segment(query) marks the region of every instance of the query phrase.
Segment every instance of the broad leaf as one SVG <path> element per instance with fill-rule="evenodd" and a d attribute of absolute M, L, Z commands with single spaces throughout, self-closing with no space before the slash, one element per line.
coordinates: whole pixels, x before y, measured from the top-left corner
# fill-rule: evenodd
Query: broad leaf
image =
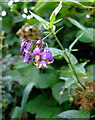
<path fill-rule="evenodd" d="M 86 62 L 79 64 L 75 66 L 75 67 L 77 73 L 81 73 L 85 75 L 86 75 L 85 71 L 86 73 L 84 66 L 88 63 Z"/>
<path fill-rule="evenodd" d="M 65 81 L 65 86 L 64 84 L 65 88 L 67 88 L 73 84 L 77 82 L 78 81 L 74 78 L 70 78 Z"/>
<path fill-rule="evenodd" d="M 64 51 L 56 48 L 49 48 L 49 49 L 52 53 L 52 55 L 53 57 L 58 56 L 64 56 Z"/>
<path fill-rule="evenodd" d="M 60 113 L 58 116 L 62 118 L 74 118 L 72 119 L 77 118 L 85 118 L 86 119 L 90 117 L 90 112 L 84 112 L 84 111 L 80 109 L 79 111 L 77 110 L 70 110 Z"/>
<path fill-rule="evenodd" d="M 55 110 L 55 105 L 57 105 L 57 103 L 53 98 L 53 97 L 48 96 L 48 97 L 45 95 L 46 96 L 40 95 L 38 96 L 37 96 L 33 99 L 29 101 L 25 108 L 25 111 L 29 112 L 33 114 L 36 114 L 36 118 L 50 118 L 53 114 Z"/>
<path fill-rule="evenodd" d="M 52 89 L 52 93 L 55 99 L 61 104 L 69 99 L 68 98 L 67 90 L 64 91 L 64 95 L 62 96 L 60 96 L 60 92 L 62 89 L 64 85 L 64 82 L 60 82 L 56 84 L 55 84 Z"/>

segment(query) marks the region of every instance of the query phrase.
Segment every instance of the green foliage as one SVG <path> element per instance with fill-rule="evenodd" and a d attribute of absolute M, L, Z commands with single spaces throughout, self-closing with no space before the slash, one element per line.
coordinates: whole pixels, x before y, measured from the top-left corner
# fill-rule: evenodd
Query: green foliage
<path fill-rule="evenodd" d="M 55 105 L 57 105 L 57 103 L 52 97 L 48 96 L 48 97 L 45 95 L 46 96 L 42 95 L 38 95 L 40 96 L 37 96 L 32 100 L 27 103 L 29 104 L 27 104 L 25 109 L 26 111 L 31 113 L 34 114 L 36 113 L 36 118 L 50 118 L 53 114 L 53 113 L 55 110 L 56 109 Z"/>
<path fill-rule="evenodd" d="M 93 0 L 88 0 L 91 2 L 81 2 L 73 0 L 64 0 L 60 2 L 42 1 L 40 0 L 36 2 L 29 2 L 31 1 L 23 2 L 14 2 L 10 7 L 7 2 L 2 2 L 2 11 L 6 11 L 6 15 L 2 17 L 2 28 L 3 34 L 1 34 L 2 42 L 2 48 L 1 46 L 2 52 L 2 82 L 0 82 L 0 86 L 2 83 L 3 103 L 3 112 L 2 119 L 4 120 L 13 118 L 20 118 L 22 113 L 22 112 L 27 113 L 26 119 L 32 119 L 32 116 L 35 115 L 35 118 L 66 118 L 70 119 L 77 118 L 86 118 L 90 119 L 92 114 L 94 117 L 95 109 L 89 112 L 85 112 L 82 110 L 77 110 L 81 107 L 74 104 L 69 104 L 73 102 L 70 97 L 70 90 L 77 88 L 84 90 L 78 82 L 74 72 L 75 71 L 80 80 L 81 84 L 85 79 L 89 83 L 94 80 L 94 69 L 93 71 L 95 61 L 94 58 L 94 48 L 95 48 L 93 36 L 94 34 L 93 32 L 95 28 L 93 27 L 94 25 L 93 18 L 94 20 L 93 5 Z M 22 58 L 19 54 L 20 43 L 22 39 L 16 35 L 17 31 L 26 23 L 28 23 L 30 28 L 32 24 L 36 32 L 39 32 L 39 38 L 37 39 L 42 39 L 45 35 L 46 30 L 52 29 L 53 32 L 58 38 L 64 47 L 66 49 L 62 50 L 60 49 L 53 35 L 51 35 L 44 41 L 48 43 L 54 59 L 54 63 L 47 68 L 37 69 L 32 63 L 28 64 L 23 62 Z M 28 12 L 25 12 L 24 8 L 27 8 Z M 28 19 L 28 15 L 30 15 L 32 19 Z M 35 31 L 32 30 L 31 34 L 33 34 Z M 62 90 L 63 94 L 61 96 L 60 93 Z M 91 17 L 87 19 L 87 15 Z M 42 28 L 41 24 L 43 25 L 44 29 Z M 84 62 L 88 60 L 90 62 Z M 30 37 L 34 40 L 35 38 Z M 86 69 L 84 68 L 86 64 Z M 47 31 L 49 33 L 51 31 Z M 72 69 L 72 65 L 74 69 Z M 67 62 L 66 64 L 65 59 Z M 1 23 L 1 17 L 0 20 Z"/>
<path fill-rule="evenodd" d="M 83 118 L 81 119 L 85 118 L 89 118 L 90 114 L 90 112 L 84 112 L 84 111 L 80 109 L 79 111 L 77 110 L 71 110 L 64 112 L 60 113 L 58 116 L 62 118 L 71 118 L 69 119 L 74 118 L 79 118 L 79 119 Z"/>
<path fill-rule="evenodd" d="M 55 84 L 52 89 L 53 96 L 54 96 L 57 101 L 61 104 L 66 101 L 68 100 L 67 91 L 63 91 L 64 93 L 64 95 L 62 96 L 60 96 L 60 91 L 61 91 L 64 84 L 62 83 L 64 82 L 60 82 L 56 84 Z"/>
<path fill-rule="evenodd" d="M 19 107 L 15 107 L 13 114 L 11 118 L 13 119 L 16 118 L 20 118 L 21 114 L 21 108 Z"/>
<path fill-rule="evenodd" d="M 26 87 L 24 91 L 22 100 L 21 107 L 22 113 L 27 102 L 29 95 L 30 92 L 34 85 L 34 83 L 29 83 Z"/>

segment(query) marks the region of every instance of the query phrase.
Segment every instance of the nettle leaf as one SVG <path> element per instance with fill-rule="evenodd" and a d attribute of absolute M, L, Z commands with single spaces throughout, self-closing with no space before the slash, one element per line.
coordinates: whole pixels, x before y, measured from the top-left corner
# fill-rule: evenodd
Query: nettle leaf
<path fill-rule="evenodd" d="M 29 112 L 33 114 L 36 114 L 36 118 L 50 118 L 53 114 L 55 110 L 55 105 L 56 107 L 57 103 L 53 98 L 54 97 L 49 97 L 41 95 L 37 96 L 35 98 L 28 102 L 28 104 L 26 104 L 25 111 Z"/>
<path fill-rule="evenodd" d="M 32 16 L 34 17 L 44 25 L 44 27 L 46 27 L 48 29 L 49 22 L 48 22 L 39 16 L 30 11 L 28 11 L 32 14 L 30 15 L 34 15 Z"/>
<path fill-rule="evenodd" d="M 60 82 L 56 84 L 52 87 L 52 93 L 55 99 L 61 104 L 66 101 L 68 100 L 68 95 L 67 90 L 64 91 L 64 95 L 62 96 L 60 96 L 60 92 L 62 89 L 64 85 L 64 82 Z"/>
<path fill-rule="evenodd" d="M 84 119 L 90 118 L 90 112 L 84 112 L 84 111 L 80 109 L 79 111 L 77 110 L 70 110 L 60 113 L 58 116 L 62 118 L 71 118 L 69 119 L 74 118 L 72 119 L 77 118 L 81 118 L 79 119 L 84 118 L 86 118 Z"/>
<path fill-rule="evenodd" d="M 64 51 L 56 48 L 49 48 L 49 49 L 52 53 L 53 58 L 54 57 L 59 56 L 64 56 Z"/>

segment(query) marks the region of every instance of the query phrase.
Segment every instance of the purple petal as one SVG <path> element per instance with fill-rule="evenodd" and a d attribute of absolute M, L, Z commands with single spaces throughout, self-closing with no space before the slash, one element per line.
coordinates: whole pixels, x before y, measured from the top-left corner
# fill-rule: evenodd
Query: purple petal
<path fill-rule="evenodd" d="M 24 49 L 20 48 L 20 54 L 23 54 L 24 53 Z"/>
<path fill-rule="evenodd" d="M 23 62 L 25 62 L 29 63 L 30 62 L 32 58 L 30 53 L 25 53 L 24 59 Z"/>
<path fill-rule="evenodd" d="M 40 47 L 36 47 L 33 51 L 34 55 L 39 55 L 41 52 L 42 51 L 38 48 Z"/>

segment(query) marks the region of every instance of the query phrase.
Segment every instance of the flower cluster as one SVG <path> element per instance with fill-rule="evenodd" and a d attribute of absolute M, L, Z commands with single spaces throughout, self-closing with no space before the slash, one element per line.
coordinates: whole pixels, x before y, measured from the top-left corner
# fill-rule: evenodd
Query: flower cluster
<path fill-rule="evenodd" d="M 49 67 L 46 65 L 53 63 L 54 59 L 53 60 L 52 54 L 49 49 L 47 43 L 43 42 L 43 40 L 35 40 L 27 39 L 26 41 L 22 41 L 21 43 L 20 54 L 24 54 L 24 58 L 23 62 L 31 63 L 29 62 L 32 61 L 33 61 L 36 67 L 38 68 L 45 67 Z M 32 51 L 31 48 L 31 47 L 34 42 L 35 43 L 35 47 Z"/>

